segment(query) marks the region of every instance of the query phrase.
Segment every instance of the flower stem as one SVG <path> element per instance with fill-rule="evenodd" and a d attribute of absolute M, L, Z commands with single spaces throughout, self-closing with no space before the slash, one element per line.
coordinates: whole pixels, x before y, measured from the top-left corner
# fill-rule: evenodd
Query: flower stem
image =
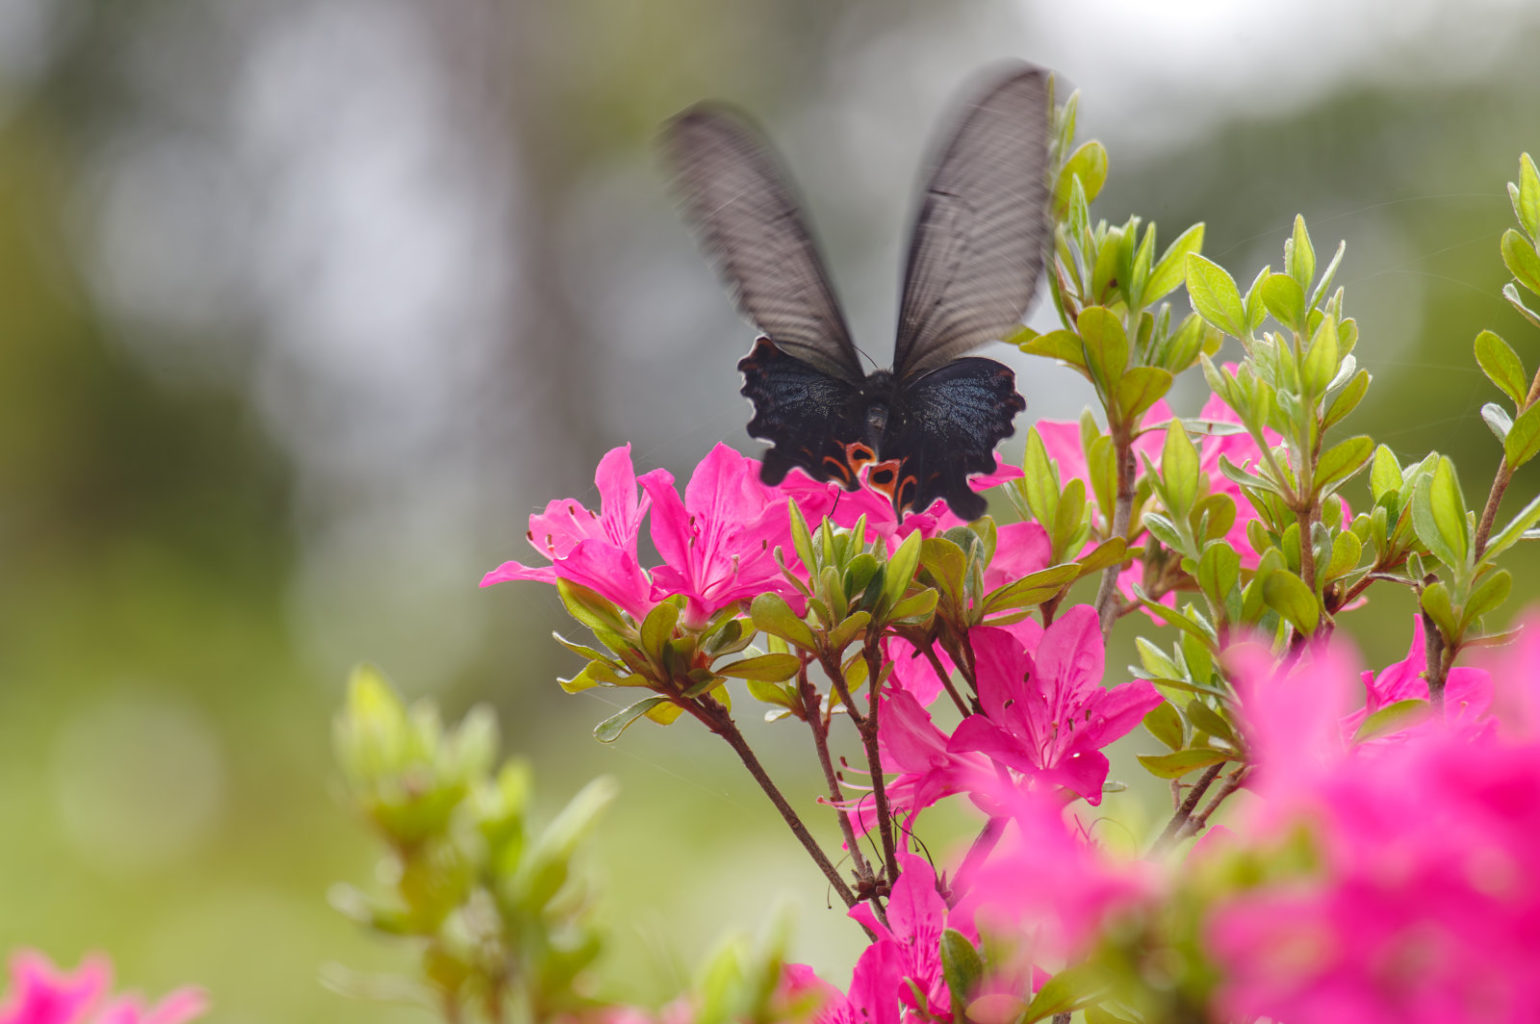
<path fill-rule="evenodd" d="M 1132 448 L 1132 435 L 1126 427 L 1118 426 L 1113 429 L 1114 450 L 1117 486 L 1113 519 L 1109 538 L 1128 538 L 1135 488 L 1136 465 Z M 1117 579 L 1122 569 L 1122 562 L 1105 569 L 1095 600 L 1095 606 L 1103 635 L 1108 635 L 1117 618 Z"/>
<path fill-rule="evenodd" d="M 1474 557 L 1478 564 L 1491 534 L 1502 497 L 1514 474 L 1505 455 L 1501 461 L 1496 474 L 1474 538 Z"/>
<path fill-rule="evenodd" d="M 1224 767 L 1224 761 L 1208 767 L 1193 786 L 1188 795 L 1151 848 L 1152 855 L 1165 852 L 1180 839 L 1194 812 L 1203 796 L 1214 782 Z"/>
<path fill-rule="evenodd" d="M 924 646 L 923 651 L 933 670 L 960 713 L 965 717 L 974 712 L 970 710 L 967 704 L 957 690 L 951 676 L 942 665 L 931 641 L 927 640 Z"/>
<path fill-rule="evenodd" d="M 798 676 L 800 694 L 805 715 L 813 736 L 815 746 L 831 800 L 857 875 L 858 885 L 872 881 L 872 872 L 861 851 L 848 813 L 840 806 L 844 800 L 837 773 L 834 767 L 828 745 L 828 729 L 820 708 L 821 702 L 816 688 L 808 677 L 805 661 Z"/>
<path fill-rule="evenodd" d="M 725 708 L 708 697 L 683 703 L 688 710 L 712 731 L 721 736 L 732 748 L 779 812 L 789 828 L 825 876 L 834 890 L 847 907 L 853 907 L 858 900 L 763 767 Z"/>
<path fill-rule="evenodd" d="M 875 640 L 867 640 L 864 653 L 868 671 L 868 712 L 861 726 L 860 731 L 869 764 L 888 880 L 891 885 L 898 877 L 897 851 L 878 744 L 879 700 L 881 685 L 881 655 Z"/>

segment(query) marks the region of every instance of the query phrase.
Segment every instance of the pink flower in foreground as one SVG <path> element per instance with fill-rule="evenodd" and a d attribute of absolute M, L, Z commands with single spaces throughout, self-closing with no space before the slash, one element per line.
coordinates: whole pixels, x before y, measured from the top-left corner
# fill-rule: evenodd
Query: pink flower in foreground
<path fill-rule="evenodd" d="M 0 1024 L 181 1024 L 202 1014 L 207 1006 L 202 992 L 188 987 L 176 990 L 155 1006 L 146 1008 L 137 995 L 128 994 L 107 998 L 113 976 L 110 963 L 104 956 L 88 956 L 73 975 L 59 971 L 40 953 L 24 950 L 13 954 L 10 962 L 11 990 L 0 1010 Z"/>
<path fill-rule="evenodd" d="M 918 532 L 924 537 L 930 537 L 952 528 L 966 525 L 966 521 L 953 514 L 940 498 L 927 509 L 907 512 L 901 520 L 887 496 L 864 485 L 869 467 L 862 467 L 859 478 L 864 486 L 848 492 L 837 481 L 815 481 L 800 468 L 794 468 L 778 488 L 795 501 L 811 525 L 828 517 L 835 525 L 849 529 L 864 515 L 869 533 L 881 536 L 888 541 L 890 550 L 911 533 Z M 998 463 L 994 473 L 971 477 L 968 482 L 971 489 L 980 494 L 1022 474 L 1021 468 Z"/>
<path fill-rule="evenodd" d="M 1100 750 L 1133 729 L 1162 699 L 1149 681 L 1137 680 L 1108 689 L 1101 685 L 1105 653 L 1095 609 L 1084 605 L 1071 608 L 1048 628 L 1030 654 L 1018 637 L 1003 629 L 977 628 L 971 634 L 983 714 L 966 717 L 948 743 L 953 754 L 977 750 L 1001 765 L 1054 786 L 1064 787 L 1098 805 L 1110 764 Z"/>
<path fill-rule="evenodd" d="M 529 580 L 553 584 L 560 578 L 593 590 L 641 620 L 651 607 L 651 583 L 637 561 L 637 537 L 650 500 L 639 496 L 628 444 L 611 450 L 601 459 L 594 478 L 601 497 L 601 512 L 592 512 L 573 499 L 551 501 L 544 512 L 530 516 L 527 538 L 537 551 L 552 563 L 548 566 L 528 566 L 516 561 L 506 562 L 482 578 L 481 587 L 513 580 Z"/>
<path fill-rule="evenodd" d="M 1219 1017 L 1349 1024 L 1540 1020 L 1540 842 L 1540 742 L 1534 736 L 1472 730 L 1459 718 L 1429 720 L 1393 743 L 1349 747 L 1342 742 L 1339 715 L 1356 682 L 1349 658 L 1330 645 L 1269 674 L 1258 649 L 1251 649 L 1239 675 L 1246 730 L 1261 775 L 1260 802 L 1250 806 L 1238 834 L 1260 838 L 1265 862 L 1270 842 L 1294 843 L 1303 830 L 1318 852 L 1310 864 L 1234 897 L 1216 910 L 1206 936 L 1225 977 L 1216 999 Z M 1493 680 L 1502 692 L 1540 694 L 1540 647 Z"/>
<path fill-rule="evenodd" d="M 673 475 L 661 469 L 644 474 L 639 483 L 652 499 L 651 536 L 665 564 L 652 571 L 654 601 L 678 593 L 687 597 L 685 621 L 699 626 L 717 611 L 733 603 L 771 591 L 794 597 L 795 591 L 782 574 L 773 554 L 777 546 L 790 550 L 789 499 L 759 481 L 759 463 L 719 443 L 696 468 L 686 486 L 683 501 L 675 490 Z"/>
<path fill-rule="evenodd" d="M 953 912 L 953 922 L 974 918 L 979 930 L 1028 940 L 1024 952 L 1034 961 L 1071 959 L 1081 954 L 1109 916 L 1144 899 L 1153 889 L 1142 864 L 1118 865 L 1086 838 L 1076 822 L 1066 822 L 1062 800 L 1052 795 L 990 780 L 981 783 L 981 793 L 1014 828 L 1004 836 L 981 866 L 972 868 L 957 884 L 966 889 Z"/>

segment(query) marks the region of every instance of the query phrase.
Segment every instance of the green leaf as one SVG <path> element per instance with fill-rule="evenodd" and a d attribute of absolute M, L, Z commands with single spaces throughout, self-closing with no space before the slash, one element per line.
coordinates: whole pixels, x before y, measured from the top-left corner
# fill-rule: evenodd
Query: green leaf
<path fill-rule="evenodd" d="M 1260 296 L 1269 313 L 1284 326 L 1298 333 L 1303 333 L 1305 322 L 1305 295 L 1301 286 L 1290 274 L 1274 273 L 1260 283 Z"/>
<path fill-rule="evenodd" d="M 773 593 L 764 593 L 755 597 L 750 608 L 750 617 L 756 627 L 762 632 L 782 639 L 793 645 L 812 651 L 817 647 L 814 635 L 806 623 L 796 616 L 783 598 Z"/>
<path fill-rule="evenodd" d="M 1110 989 L 1105 973 L 1097 964 L 1081 964 L 1062 971 L 1050 978 L 1036 993 L 1027 1008 L 1022 1024 L 1030 1024 L 1063 1013 L 1069 1013 L 1103 997 Z"/>
<path fill-rule="evenodd" d="M 1010 608 L 1019 608 L 1039 605 L 1055 596 L 1079 576 L 1079 566 L 1075 563 L 1066 563 L 1041 570 L 991 592 L 983 601 L 981 613 L 988 615 Z"/>
<path fill-rule="evenodd" d="M 1125 561 L 1127 545 L 1125 541 L 1119 537 L 1104 542 L 1079 560 L 1079 579 Z"/>
<path fill-rule="evenodd" d="M 1458 641 L 1460 637 L 1459 621 L 1454 611 L 1447 586 L 1441 581 L 1437 581 L 1424 588 L 1420 597 L 1420 606 L 1434 622 L 1446 642 Z"/>
<path fill-rule="evenodd" d="M 1331 401 L 1322 421 L 1323 431 L 1337 424 L 1353 411 L 1365 396 L 1371 382 L 1371 375 L 1366 370 L 1359 370 L 1335 396 Z"/>
<path fill-rule="evenodd" d="M 1485 559 L 1490 560 L 1518 542 L 1526 532 L 1540 522 L 1540 495 L 1533 499 L 1505 526 L 1491 537 L 1483 553 Z"/>
<path fill-rule="evenodd" d="M 801 666 L 801 660 L 797 656 L 787 653 L 773 653 L 737 661 L 724 666 L 713 666 L 712 671 L 718 674 L 735 678 L 768 682 L 779 682 L 784 681 L 796 675 Z"/>
<path fill-rule="evenodd" d="M 1504 452 L 1509 467 L 1515 469 L 1531 460 L 1540 450 L 1540 402 L 1520 413 L 1514 421 L 1511 429 L 1504 440 Z"/>
<path fill-rule="evenodd" d="M 1362 543 L 1352 532 L 1344 531 L 1333 537 L 1331 556 L 1322 577 L 1326 581 L 1337 579 L 1356 568 L 1362 554 Z"/>
<path fill-rule="evenodd" d="M 1195 310 L 1209 323 L 1230 335 L 1240 338 L 1249 336 L 1246 311 L 1234 279 L 1219 265 L 1196 253 L 1186 255 L 1186 276 L 1189 294 Z"/>
<path fill-rule="evenodd" d="M 1478 364 L 1489 379 L 1515 402 L 1516 406 L 1522 406 L 1527 395 L 1528 379 L 1521 359 L 1508 343 L 1493 331 L 1484 330 L 1475 338 L 1474 349 Z"/>
<path fill-rule="evenodd" d="M 857 611 L 848 616 L 827 633 L 827 644 L 830 651 L 841 652 L 859 635 L 864 631 L 871 621 L 871 615 L 864 611 Z M 888 614 L 892 614 L 891 607 Z"/>
<path fill-rule="evenodd" d="M 928 588 L 912 595 L 895 604 L 889 614 L 890 621 L 895 622 L 925 618 L 933 612 L 938 603 L 939 595 L 935 589 Z"/>
<path fill-rule="evenodd" d="M 1318 461 L 1313 482 L 1314 491 L 1319 495 L 1331 494 L 1344 482 L 1354 476 L 1366 466 L 1374 452 L 1375 446 L 1371 437 L 1361 435 L 1344 440 L 1322 453 Z"/>
<path fill-rule="evenodd" d="M 1222 606 L 1226 597 L 1239 583 L 1240 557 L 1234 547 L 1222 541 L 1213 541 L 1205 546 L 1197 567 L 1196 579 L 1203 592 L 1218 606 Z"/>
<path fill-rule="evenodd" d="M 1514 283 L 1508 282 L 1501 290 L 1504 297 L 1519 313 L 1536 326 L 1540 328 L 1540 312 L 1530 309 L 1523 301 Z"/>
<path fill-rule="evenodd" d="M 1533 294 L 1540 295 L 1540 253 L 1537 253 L 1534 243 L 1517 230 L 1509 228 L 1502 237 L 1500 247 L 1505 264 L 1516 280 Z"/>
<path fill-rule="evenodd" d="M 789 516 L 794 549 L 806 572 L 812 574 L 818 564 L 809 527 L 797 503 L 794 501 L 789 503 Z"/>
<path fill-rule="evenodd" d="M 1108 173 L 1108 155 L 1104 146 L 1093 139 L 1083 144 L 1064 162 L 1055 186 L 1053 199 L 1055 218 L 1062 221 L 1068 209 L 1072 179 L 1079 177 L 1087 202 L 1094 201 L 1104 184 Z"/>
<path fill-rule="evenodd" d="M 1393 452 L 1384 445 L 1380 445 L 1375 449 L 1370 476 L 1371 495 L 1376 502 L 1389 493 L 1399 491 L 1403 483 L 1403 477 L 1398 461 Z"/>
<path fill-rule="evenodd" d="M 1301 383 L 1307 395 L 1314 396 L 1323 394 L 1338 371 L 1340 355 L 1336 318 L 1327 314 L 1321 320 L 1305 352 L 1301 368 Z"/>
<path fill-rule="evenodd" d="M 1184 709 L 1187 719 L 1195 728 L 1215 738 L 1236 745 L 1236 737 L 1232 726 L 1213 709 L 1200 700 L 1194 700 Z"/>
<path fill-rule="evenodd" d="M 944 979 L 951 994 L 954 1020 L 964 1020 L 963 1012 L 968 996 L 976 987 L 984 972 L 984 964 L 977 950 L 965 936 L 953 929 L 946 929 L 940 938 L 940 954 Z"/>
<path fill-rule="evenodd" d="M 1145 286 L 1143 297 L 1143 303 L 1150 306 L 1183 284 L 1186 268 L 1185 257 L 1190 253 L 1196 253 L 1201 250 L 1206 226 L 1201 222 L 1191 226 L 1169 245 L 1156 263 Z"/>
<path fill-rule="evenodd" d="M 1280 569 L 1268 575 L 1263 583 L 1263 594 L 1266 604 L 1277 612 L 1301 633 L 1307 636 L 1314 632 L 1319 622 L 1320 607 L 1315 595 L 1300 577 L 1287 570 Z"/>
<path fill-rule="evenodd" d="M 1153 512 L 1146 512 L 1142 520 L 1143 526 L 1155 539 L 1168 548 L 1183 554 L 1187 554 L 1188 542 L 1170 518 Z"/>
<path fill-rule="evenodd" d="M 1200 481 L 1199 455 L 1179 420 L 1173 420 L 1167 427 L 1160 471 L 1169 511 L 1175 518 L 1186 517 L 1196 499 Z"/>
<path fill-rule="evenodd" d="M 623 710 L 599 723 L 594 730 L 594 736 L 600 743 L 613 743 L 629 726 L 660 704 L 670 703 L 668 698 L 659 696 L 650 696 L 640 700 Z"/>
<path fill-rule="evenodd" d="M 961 602 L 964 576 L 968 558 L 958 545 L 942 537 L 932 537 L 922 541 L 921 554 L 921 566 L 944 596 L 956 603 Z"/>
<path fill-rule="evenodd" d="M 1285 263 L 1288 273 L 1299 285 L 1302 291 L 1309 288 L 1314 276 L 1315 266 L 1315 254 L 1302 216 L 1296 215 L 1291 239 L 1285 244 Z"/>
<path fill-rule="evenodd" d="M 1478 584 L 1467 600 L 1463 610 L 1461 625 L 1462 631 L 1476 620 L 1490 613 L 1503 604 L 1511 592 L 1512 576 L 1507 570 L 1497 569 L 1489 574 L 1482 582 Z"/>
<path fill-rule="evenodd" d="M 1135 420 L 1167 394 L 1173 383 L 1173 375 L 1169 370 L 1151 366 L 1137 366 L 1128 369 L 1114 387 L 1114 400 L 1124 420 L 1129 421 Z"/>
<path fill-rule="evenodd" d="M 680 613 L 679 603 L 674 600 L 665 600 L 653 608 L 644 619 L 640 632 L 642 647 L 651 657 L 660 658 L 664 644 L 672 637 Z"/>
<path fill-rule="evenodd" d="M 1084 370 L 1087 366 L 1085 348 L 1079 336 L 1073 332 L 1066 329 L 1060 329 L 1017 343 L 1020 350 L 1027 354 L 1041 356 L 1058 360 Z"/>
<path fill-rule="evenodd" d="M 1148 772 L 1158 778 L 1177 779 L 1197 769 L 1204 768 L 1233 759 L 1234 754 L 1211 748 L 1193 748 L 1162 755 L 1138 755 L 1138 759 Z"/>
<path fill-rule="evenodd" d="M 1398 732 L 1427 717 L 1430 711 L 1430 703 L 1424 699 L 1406 699 L 1383 707 L 1366 717 L 1355 732 L 1352 742 L 1357 743 L 1383 735 Z"/>
<path fill-rule="evenodd" d="M 600 659 L 588 663 L 572 678 L 558 678 L 558 683 L 565 692 L 576 693 L 601 685 L 627 685 L 628 682 L 634 685 L 643 685 L 644 681 L 638 677 L 623 675 Z"/>
<path fill-rule="evenodd" d="M 1057 507 L 1060 494 L 1056 474 L 1040 435 L 1035 426 L 1028 430 L 1022 466 L 1024 475 L 1013 483 L 1033 517 L 1046 528 L 1051 528 L 1057 517 Z"/>
<path fill-rule="evenodd" d="M 1129 342 L 1123 326 L 1118 317 L 1105 307 L 1092 305 L 1081 311 L 1077 320 L 1078 331 L 1083 341 L 1089 364 L 1097 381 L 1109 391 L 1118 383 L 1128 365 L 1129 357 Z"/>
<path fill-rule="evenodd" d="M 1413 499 L 1413 526 L 1419 540 L 1443 563 L 1453 569 L 1460 570 L 1465 565 L 1470 545 L 1469 526 L 1466 517 L 1465 506 L 1453 465 L 1447 457 L 1439 456 L 1431 475 L 1418 482 Z"/>
<path fill-rule="evenodd" d="M 883 587 L 883 597 L 886 604 L 890 607 L 900 601 L 913 579 L 920 560 L 922 538 L 917 531 L 910 534 L 888 558 L 886 575 Z"/>
<path fill-rule="evenodd" d="M 1173 751 L 1181 750 L 1186 742 L 1180 714 L 1169 702 L 1162 702 L 1149 712 L 1143 719 L 1144 726 L 1155 738 Z"/>
<path fill-rule="evenodd" d="M 630 629 L 622 618 L 620 611 L 615 605 L 592 590 L 564 579 L 557 579 L 558 596 L 571 617 L 590 629 L 605 645 L 616 651 L 628 645 L 625 639 Z"/>
<path fill-rule="evenodd" d="M 1535 163 L 1527 152 L 1520 157 L 1520 179 L 1517 185 L 1510 183 L 1508 187 L 1516 217 L 1527 234 L 1534 238 L 1540 238 L 1540 174 L 1537 174 Z"/>

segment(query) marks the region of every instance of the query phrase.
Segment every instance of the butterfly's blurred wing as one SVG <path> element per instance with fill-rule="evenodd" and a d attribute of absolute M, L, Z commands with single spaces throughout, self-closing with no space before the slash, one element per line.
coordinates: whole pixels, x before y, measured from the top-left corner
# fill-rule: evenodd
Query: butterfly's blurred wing
<path fill-rule="evenodd" d="M 1050 120 L 1047 73 L 1031 66 L 1015 64 L 962 111 L 955 130 L 938 151 L 916 218 L 908 253 L 893 369 L 900 380 L 930 371 L 986 341 L 999 339 L 1020 321 L 1033 296 L 1052 236 L 1047 175 Z"/>
<path fill-rule="evenodd" d="M 783 352 L 829 375 L 855 384 L 865 377 L 844 318 L 801 209 L 776 156 L 759 131 L 742 116 L 713 105 L 699 105 L 674 118 L 664 129 L 662 145 L 689 221 L 735 297 L 741 312 Z"/>
<path fill-rule="evenodd" d="M 885 461 L 872 468 L 869 479 L 874 486 L 888 490 L 898 511 L 925 511 L 937 497 L 944 499 L 955 515 L 971 521 L 984 514 L 987 502 L 967 485 L 968 475 L 995 471 L 995 444 L 1013 433 L 1013 417 L 1025 408 L 1025 401 L 1016 393 L 1011 369 L 993 360 L 971 357 L 954 360 L 934 371 L 901 384 L 881 447 Z"/>
<path fill-rule="evenodd" d="M 753 405 L 756 413 L 747 428 L 751 436 L 773 443 L 765 455 L 760 478 L 769 485 L 779 484 L 793 466 L 800 466 L 817 480 L 837 480 L 849 490 L 858 486 L 856 473 L 861 462 L 870 461 L 874 454 L 863 442 L 866 405 L 857 387 L 779 350 L 768 338 L 761 338 L 737 366 L 745 377 L 741 392 Z"/>

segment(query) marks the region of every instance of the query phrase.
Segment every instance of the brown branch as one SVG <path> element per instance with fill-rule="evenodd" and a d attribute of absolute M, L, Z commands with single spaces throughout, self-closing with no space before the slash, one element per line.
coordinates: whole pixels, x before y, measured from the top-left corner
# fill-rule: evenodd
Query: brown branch
<path fill-rule="evenodd" d="M 872 882 L 872 872 L 861 851 L 848 813 L 840 806 L 844 800 L 837 773 L 833 764 L 828 745 L 828 725 L 821 712 L 818 690 L 808 677 L 805 660 L 798 674 L 799 693 L 831 800 L 855 869 L 858 885 Z"/>
<path fill-rule="evenodd" d="M 1474 541 L 1474 559 L 1479 562 L 1490 536 L 1502 497 L 1514 474 L 1505 455 L 1499 465 L 1476 531 Z"/>
<path fill-rule="evenodd" d="M 1151 848 L 1151 856 L 1162 853 L 1178 840 L 1203 796 L 1221 772 L 1225 762 L 1221 762 L 1206 769 Z"/>
<path fill-rule="evenodd" d="M 896 844 L 878 743 L 880 680 L 880 655 L 875 639 L 868 639 L 864 651 L 868 674 L 868 712 L 860 729 L 861 736 L 870 768 L 877 814 L 888 880 L 890 884 L 896 881 L 899 874 Z"/>
<path fill-rule="evenodd" d="M 853 907 L 858 900 L 768 774 L 725 709 L 713 699 L 706 697 L 679 702 L 713 732 L 721 736 L 732 748 L 779 812 L 791 831 L 817 865 L 846 906 Z"/>
<path fill-rule="evenodd" d="M 1113 431 L 1117 486 L 1113 520 L 1108 539 L 1121 538 L 1126 542 L 1129 538 L 1130 523 L 1134 496 L 1136 467 L 1132 446 L 1132 438 L 1126 428 L 1115 424 Z M 1123 567 L 1120 562 L 1105 569 L 1095 600 L 1095 606 L 1104 637 L 1109 634 L 1117 618 L 1117 579 Z"/>
<path fill-rule="evenodd" d="M 961 714 L 965 717 L 972 713 L 977 713 L 977 708 L 970 711 L 969 707 L 955 687 L 949 673 L 944 668 L 935 652 L 933 642 L 927 640 L 922 650 L 944 688 Z"/>

